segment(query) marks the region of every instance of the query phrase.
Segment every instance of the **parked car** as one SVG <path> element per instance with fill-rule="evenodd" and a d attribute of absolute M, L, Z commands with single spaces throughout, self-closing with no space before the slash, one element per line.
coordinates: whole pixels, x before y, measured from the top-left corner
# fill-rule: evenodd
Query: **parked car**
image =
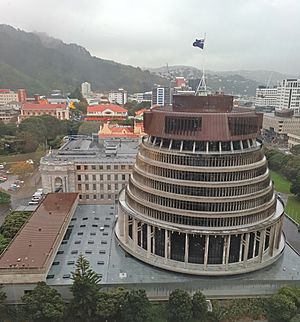
<path fill-rule="evenodd" d="M 37 205 L 40 203 L 37 201 L 30 201 L 29 200 L 28 205 Z"/>

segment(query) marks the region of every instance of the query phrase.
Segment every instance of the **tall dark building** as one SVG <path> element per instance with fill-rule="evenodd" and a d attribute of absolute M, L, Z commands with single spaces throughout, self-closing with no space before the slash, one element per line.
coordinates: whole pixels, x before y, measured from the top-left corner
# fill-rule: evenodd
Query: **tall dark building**
<path fill-rule="evenodd" d="M 173 106 L 156 107 L 144 114 L 144 124 L 147 135 L 143 138 L 128 186 L 120 195 L 118 219 L 116 227 L 116 235 L 124 250 L 139 259 L 152 265 L 174 271 L 200 275 L 216 275 L 237 274 L 256 270 L 271 264 L 282 254 L 285 242 L 282 232 L 282 224 L 284 212 L 282 203 L 276 198 L 261 143 L 256 139 L 262 125 L 262 115 L 247 109 L 234 109 L 232 96 L 216 95 L 206 96 L 173 96 Z"/>

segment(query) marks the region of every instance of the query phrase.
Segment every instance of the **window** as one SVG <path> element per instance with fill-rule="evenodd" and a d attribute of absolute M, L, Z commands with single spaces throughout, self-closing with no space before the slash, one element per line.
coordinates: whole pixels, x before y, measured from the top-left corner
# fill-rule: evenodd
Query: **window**
<path fill-rule="evenodd" d="M 111 166 L 109 165 L 107 165 L 107 170 L 110 170 L 111 168 Z"/>
<path fill-rule="evenodd" d="M 96 181 L 96 175 L 92 175 L 92 180 L 95 181 Z"/>
<path fill-rule="evenodd" d="M 109 188 L 107 188 L 110 192 L 111 188 L 111 185 L 109 183 L 107 187 Z"/>
<path fill-rule="evenodd" d="M 103 175 L 101 173 L 100 178 L 100 180 L 103 180 Z"/>
<path fill-rule="evenodd" d="M 118 168 L 118 166 L 116 165 L 114 165 L 114 170 L 117 170 Z"/>
<path fill-rule="evenodd" d="M 95 192 L 96 188 L 96 184 L 93 184 L 93 189 Z"/>
<path fill-rule="evenodd" d="M 81 175 L 77 175 L 77 180 L 80 181 L 81 181 Z"/>
<path fill-rule="evenodd" d="M 80 170 L 81 168 L 80 164 L 79 166 L 78 164 L 76 167 L 77 170 Z"/>
<path fill-rule="evenodd" d="M 118 175 L 116 173 L 114 176 L 114 180 L 118 181 L 116 180 L 118 180 Z"/>
<path fill-rule="evenodd" d="M 97 195 L 94 194 L 93 197 L 94 200 L 97 199 Z"/>
<path fill-rule="evenodd" d="M 107 175 L 107 180 L 110 181 L 111 179 L 111 175 Z"/>
<path fill-rule="evenodd" d="M 125 174 L 122 174 L 122 180 L 126 180 L 126 178 Z"/>
<path fill-rule="evenodd" d="M 84 170 L 88 170 L 88 166 L 86 165 L 84 165 Z"/>
<path fill-rule="evenodd" d="M 82 189 L 82 185 L 80 184 L 78 184 L 78 190 L 81 190 Z"/>
<path fill-rule="evenodd" d="M 88 181 L 89 177 L 88 179 L 88 175 L 85 175 L 85 181 Z"/>
<path fill-rule="evenodd" d="M 91 166 L 92 170 L 96 170 L 96 165 L 93 165 Z"/>
<path fill-rule="evenodd" d="M 89 188 L 89 184 L 85 184 L 85 188 L 88 192 Z"/>
<path fill-rule="evenodd" d="M 121 169 L 124 170 L 125 170 L 125 165 L 121 165 Z"/>

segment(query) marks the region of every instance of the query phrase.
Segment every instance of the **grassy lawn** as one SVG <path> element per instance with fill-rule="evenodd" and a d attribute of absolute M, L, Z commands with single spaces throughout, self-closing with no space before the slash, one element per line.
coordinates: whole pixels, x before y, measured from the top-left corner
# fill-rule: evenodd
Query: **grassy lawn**
<path fill-rule="evenodd" d="M 45 155 L 45 151 L 35 151 L 37 152 L 22 154 L 11 155 L 5 156 L 0 156 L 0 163 L 6 162 L 7 164 L 15 162 L 25 161 L 29 159 L 32 159 L 35 163 L 39 162 L 40 158 Z"/>
<path fill-rule="evenodd" d="M 294 196 L 290 196 L 289 195 L 287 204 L 285 208 L 286 213 L 292 218 L 299 224 L 300 224 L 300 200 L 299 200 Z"/>
<path fill-rule="evenodd" d="M 275 186 L 275 190 L 278 192 L 285 193 L 290 193 L 290 185 L 291 185 L 290 181 L 289 181 L 278 173 L 271 170 L 270 171 L 271 178 L 273 181 Z"/>

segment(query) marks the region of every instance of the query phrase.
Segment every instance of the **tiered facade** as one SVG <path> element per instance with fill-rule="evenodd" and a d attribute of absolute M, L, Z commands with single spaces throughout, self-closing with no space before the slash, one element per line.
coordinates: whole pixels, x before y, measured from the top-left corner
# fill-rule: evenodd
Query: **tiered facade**
<path fill-rule="evenodd" d="M 262 124 L 262 115 L 245 109 L 232 109 L 232 96 L 214 95 L 210 96 L 175 96 L 172 107 L 155 108 L 144 114 L 144 124 L 147 135 L 143 138 L 128 186 L 120 195 L 118 219 L 116 227 L 116 234 L 121 246 L 130 254 L 147 263 L 169 270 L 198 275 L 220 275 L 244 273 L 264 267 L 274 262 L 284 250 L 284 237 L 282 233 L 282 224 L 284 212 L 282 203 L 276 198 L 261 143 L 256 139 Z"/>

